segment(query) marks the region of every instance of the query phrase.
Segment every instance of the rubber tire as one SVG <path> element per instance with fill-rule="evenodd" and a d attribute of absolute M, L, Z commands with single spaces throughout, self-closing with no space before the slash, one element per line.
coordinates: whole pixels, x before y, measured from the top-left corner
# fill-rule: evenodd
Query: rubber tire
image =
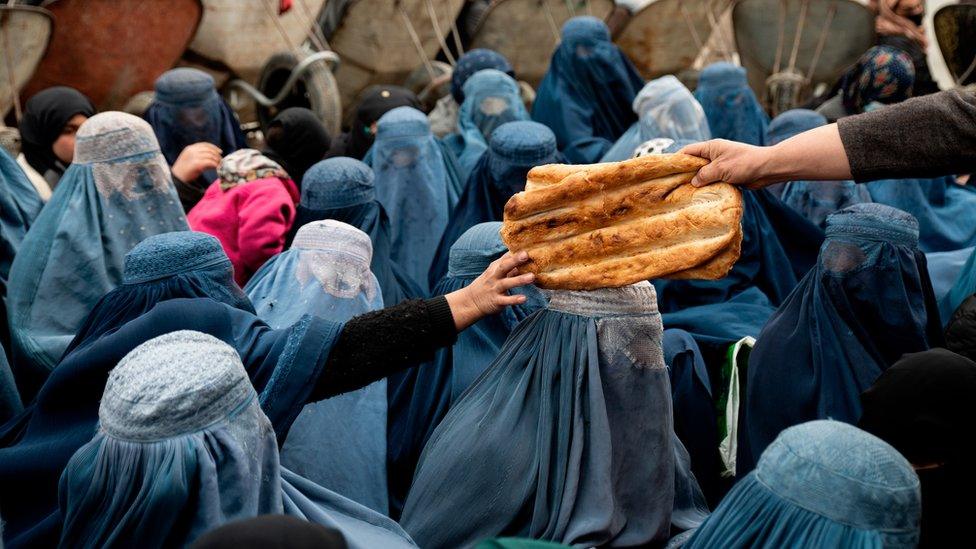
<path fill-rule="evenodd" d="M 280 111 L 290 107 L 304 107 L 312 110 L 323 123 L 332 136 L 336 136 L 340 133 L 342 108 L 337 82 L 329 68 L 324 62 L 315 64 L 305 72 L 292 89 L 292 93 L 277 105 L 272 107 L 256 106 L 258 120 L 263 131 L 267 131 L 268 125 Z M 262 69 L 258 82 L 258 88 L 267 98 L 275 97 L 292 71 L 299 63 L 298 57 L 290 52 L 279 52 L 269 58 Z"/>

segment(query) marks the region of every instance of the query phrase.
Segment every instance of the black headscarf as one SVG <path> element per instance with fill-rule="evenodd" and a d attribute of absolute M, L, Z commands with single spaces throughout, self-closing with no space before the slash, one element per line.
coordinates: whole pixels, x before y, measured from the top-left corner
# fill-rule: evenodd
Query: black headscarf
<path fill-rule="evenodd" d="M 972 513 L 973 494 L 976 489 L 976 470 L 971 463 L 976 445 L 973 435 L 973 426 L 976 422 L 976 409 L 971 405 L 976 391 L 976 362 L 945 349 L 936 348 L 924 352 L 908 354 L 885 371 L 861 397 L 864 412 L 858 426 L 892 445 L 917 467 L 922 489 L 922 522 L 920 547 L 949 546 L 969 533 L 968 518 Z M 938 465 L 932 469 L 923 466 Z"/>
<path fill-rule="evenodd" d="M 96 109 L 88 98 L 76 89 L 63 86 L 55 86 L 44 90 L 34 95 L 26 102 L 24 113 L 19 125 L 22 141 L 22 150 L 29 164 L 50 183 L 56 182 L 64 172 L 68 165 L 60 161 L 52 150 L 52 146 L 61 134 L 65 126 L 73 116 L 80 114 L 90 117 L 96 113 Z"/>
<path fill-rule="evenodd" d="M 267 149 L 264 154 L 281 165 L 299 186 L 305 172 L 313 165 L 324 158 L 331 145 L 331 137 L 327 129 L 311 110 L 299 107 L 293 107 L 284 110 L 278 114 L 270 124 L 266 138 Z"/>
<path fill-rule="evenodd" d="M 248 549 L 252 548 L 271 549 L 344 549 L 348 546 L 341 533 L 336 530 L 290 516 L 280 515 L 263 515 L 254 518 L 230 522 L 203 535 L 191 545 L 191 549 Z"/>
<path fill-rule="evenodd" d="M 408 89 L 398 86 L 371 86 L 363 92 L 356 111 L 356 115 L 349 132 L 343 135 L 327 154 L 328 158 L 344 156 L 362 160 L 373 143 L 375 138 L 369 127 L 387 112 L 398 107 L 407 106 L 423 110 L 421 103 L 415 94 Z"/>

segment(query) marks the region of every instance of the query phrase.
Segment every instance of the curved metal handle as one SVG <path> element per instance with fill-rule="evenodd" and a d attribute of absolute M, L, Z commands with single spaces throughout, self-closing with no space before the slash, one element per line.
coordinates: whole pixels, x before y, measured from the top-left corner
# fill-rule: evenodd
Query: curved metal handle
<path fill-rule="evenodd" d="M 336 53 L 331 51 L 320 51 L 312 54 L 304 58 L 297 64 L 276 96 L 270 99 L 249 83 L 241 79 L 234 79 L 228 83 L 228 87 L 239 89 L 253 98 L 256 102 L 265 107 L 271 107 L 283 101 L 289 94 L 299 79 L 316 63 L 322 61 L 327 63 L 332 72 L 339 66 L 340 58 Z"/>

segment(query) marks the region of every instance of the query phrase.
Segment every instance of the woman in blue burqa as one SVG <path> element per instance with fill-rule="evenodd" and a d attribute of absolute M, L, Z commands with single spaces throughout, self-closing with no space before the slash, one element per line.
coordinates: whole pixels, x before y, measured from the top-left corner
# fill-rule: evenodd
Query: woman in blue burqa
<path fill-rule="evenodd" d="M 121 283 L 123 256 L 136 244 L 148 236 L 188 228 L 167 166 L 151 128 L 142 120 L 124 113 L 110 112 L 93 116 L 82 125 L 77 134 L 74 160 L 60 181 L 58 191 L 44 208 L 20 245 L 32 253 L 16 255 L 10 270 L 7 304 L 11 333 L 14 372 L 24 400 L 29 401 L 57 363 L 91 309 L 101 297 Z"/>
<path fill-rule="evenodd" d="M 427 293 L 392 256 L 393 250 L 392 230 L 387 212 L 376 197 L 375 178 L 373 170 L 361 161 L 344 157 L 336 157 L 320 161 L 307 171 L 303 180 L 301 196 L 287 244 L 289 247 L 298 230 L 308 222 L 331 219 L 349 224 L 361 230 L 370 236 L 373 249 L 371 267 L 379 282 L 385 305 L 392 306 L 408 299 L 424 297 Z"/>
<path fill-rule="evenodd" d="M 550 127 L 556 135 L 559 148 L 571 164 L 586 164 L 598 162 L 618 139 L 638 118 L 630 106 L 645 83 L 626 55 L 612 42 L 609 29 L 603 21 L 589 16 L 573 17 L 563 25 L 560 45 L 552 55 L 549 68 L 538 89 L 532 112 L 533 119 Z"/>
<path fill-rule="evenodd" d="M 704 109 L 713 138 L 730 140 L 755 145 L 763 145 L 769 118 L 762 108 L 748 84 L 745 69 L 726 62 L 718 62 L 705 67 L 700 75 L 698 85 L 694 94 Z"/>
<path fill-rule="evenodd" d="M 64 521 L 60 545 L 66 547 L 158 547 L 183 546 L 226 522 L 268 514 L 286 514 L 339 530 L 349 547 L 414 547 L 408 535 L 393 521 L 279 465 L 275 433 L 235 347 L 208 334 L 183 330 L 152 338 L 125 355 L 109 375 L 98 410 L 98 432 L 70 459 L 60 483 L 60 506 Z"/>
<path fill-rule="evenodd" d="M 460 108 L 456 133 L 449 136 L 445 142 L 456 155 L 460 163 L 462 177 L 466 179 L 470 174 L 480 158 L 488 148 L 488 144 L 495 129 L 508 122 L 530 119 L 521 98 L 519 84 L 509 75 L 496 69 L 484 69 L 469 77 L 464 85 L 464 100 Z"/>
<path fill-rule="evenodd" d="M 378 281 L 370 270 L 372 247 L 368 235 L 347 224 L 332 220 L 311 222 L 299 229 L 291 248 L 274 257 L 259 270 L 244 289 L 253 304 L 258 317 L 276 330 L 290 326 L 307 314 L 320 316 L 338 322 L 345 322 L 356 316 L 384 308 Z M 298 416 L 282 448 L 281 463 L 292 471 L 385 515 L 388 511 L 386 466 L 387 380 L 381 379 L 359 390 L 307 405 Z"/>
<path fill-rule="evenodd" d="M 432 135 L 426 115 L 412 107 L 399 107 L 384 114 L 377 123 L 376 140 L 363 162 L 373 168 L 377 200 L 390 217 L 391 255 L 394 262 L 402 266 L 411 278 L 427 290 L 427 277 L 434 254 L 452 211 L 459 199 L 463 184 L 454 155 Z"/>
<path fill-rule="evenodd" d="M 182 205 L 187 212 L 200 200 L 208 187 L 216 178 L 216 169 L 222 157 L 248 145 L 235 114 L 223 99 L 217 94 L 212 77 L 201 70 L 183 67 L 164 72 L 155 82 L 155 95 L 144 116 L 155 132 L 165 159 L 172 169 L 173 176 Z"/>
<path fill-rule="evenodd" d="M 853 423 L 861 416 L 860 394 L 871 386 L 880 374 L 903 355 L 943 344 L 942 328 L 922 254 L 918 249 L 918 224 L 910 214 L 879 204 L 857 204 L 827 217 L 827 238 L 821 249 L 817 266 L 811 270 L 765 326 L 749 359 L 745 416 L 739 421 L 746 426 L 745 435 L 739 442 L 739 469 L 746 473 L 755 465 L 755 461 L 781 430 L 808 420 L 830 418 Z"/>
<path fill-rule="evenodd" d="M 435 285 L 447 272 L 450 248 L 465 231 L 480 223 L 503 220 L 504 207 L 510 197 L 524 189 L 528 171 L 535 166 L 561 162 L 562 158 L 556 147 L 556 139 L 551 130 L 542 124 L 529 121 L 518 121 L 504 124 L 492 133 L 488 149 L 479 159 L 467 181 L 461 198 L 450 219 L 439 244 L 428 279 L 430 286 Z"/>
<path fill-rule="evenodd" d="M 304 314 L 292 325 L 275 330 L 258 318 L 249 299 L 234 282 L 233 269 L 218 240 L 209 235 L 185 231 L 151 236 L 126 255 L 122 285 L 102 297 L 33 403 L 0 431 L 0 501 L 18 501 L 18 506 L 4 506 L 5 542 L 8 546 L 54 545 L 63 518 L 57 512 L 57 481 L 71 455 L 89 440 L 96 431 L 98 403 L 109 371 L 132 349 L 151 338 L 177 330 L 195 330 L 209 334 L 232 346 L 243 361 L 264 412 L 271 421 L 280 442 L 285 441 L 291 425 L 306 404 L 356 390 L 396 372 L 431 359 L 438 348 L 454 343 L 458 331 L 505 306 L 522 302 L 523 297 L 507 295 L 507 290 L 530 281 L 531 275 L 508 277 L 507 273 L 526 259 L 509 255 L 492 265 L 485 276 L 458 292 L 428 300 L 417 300 L 358 316 L 344 323 Z"/>
<path fill-rule="evenodd" d="M 647 83 L 636 96 L 632 106 L 639 119 L 626 131 L 600 160 L 601 162 L 622 161 L 633 157 L 639 146 L 653 139 L 704 141 L 712 138 L 704 111 L 690 91 L 675 76 L 667 75 Z"/>
<path fill-rule="evenodd" d="M 661 349 L 662 326 L 653 287 L 645 282 L 628 287 L 585 292 L 555 291 L 547 308 L 528 317 L 516 327 L 493 363 L 451 409 L 426 445 L 400 522 L 420 546 L 433 548 L 466 546 L 491 536 L 518 536 L 583 546 L 639 546 L 667 540 L 673 530 L 695 527 L 704 517 L 702 496 L 687 467 L 687 455 L 672 431 L 670 387 Z"/>

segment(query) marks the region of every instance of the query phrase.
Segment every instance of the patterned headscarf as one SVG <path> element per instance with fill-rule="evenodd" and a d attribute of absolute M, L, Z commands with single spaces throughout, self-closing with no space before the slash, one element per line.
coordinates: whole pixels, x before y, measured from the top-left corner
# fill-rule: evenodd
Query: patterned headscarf
<path fill-rule="evenodd" d="M 282 179 L 291 179 L 280 165 L 258 151 L 254 149 L 240 149 L 222 159 L 217 171 L 220 182 L 221 189 L 225 191 L 243 183 L 266 178 L 276 177 Z"/>
<path fill-rule="evenodd" d="M 898 103 L 911 97 L 915 76 L 915 68 L 910 56 L 902 50 L 889 46 L 875 46 L 868 50 L 846 74 L 841 82 L 843 103 L 848 112 L 854 114 L 862 113 L 869 104 L 876 102 L 887 104 Z"/>

